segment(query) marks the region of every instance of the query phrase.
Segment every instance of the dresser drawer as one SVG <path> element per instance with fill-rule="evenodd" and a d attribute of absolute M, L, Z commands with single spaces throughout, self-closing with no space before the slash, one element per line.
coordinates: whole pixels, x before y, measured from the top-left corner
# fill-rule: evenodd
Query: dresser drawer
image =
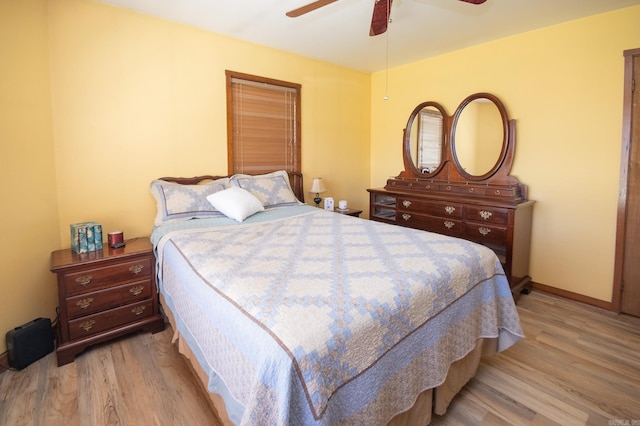
<path fill-rule="evenodd" d="M 506 244 L 507 232 L 507 228 L 505 227 L 494 226 L 486 224 L 479 223 L 465 222 L 465 235 L 470 239 L 481 243 L 494 244 L 498 244 L 502 245 Z"/>
<path fill-rule="evenodd" d="M 439 184 L 438 186 L 438 190 L 442 192 L 453 193 L 459 193 L 460 191 L 460 187 L 455 185 L 447 184 Z"/>
<path fill-rule="evenodd" d="M 417 212 L 428 215 L 457 218 L 461 218 L 463 214 L 463 205 L 455 203 L 442 203 L 434 202 L 403 198 L 399 197 L 397 205 L 399 210 L 410 212 Z"/>
<path fill-rule="evenodd" d="M 462 221 L 457 219 L 439 217 L 403 212 L 399 212 L 398 217 L 399 224 L 405 226 L 429 231 L 454 236 L 460 236 L 464 234 L 464 225 Z"/>
<path fill-rule="evenodd" d="M 95 314 L 68 321 L 69 333 L 70 339 L 76 339 L 96 334 L 106 330 L 131 323 L 152 315 L 153 313 L 152 300 L 145 301 L 116 308 Z"/>
<path fill-rule="evenodd" d="M 506 209 L 497 208 L 493 207 L 477 206 L 466 205 L 464 212 L 465 220 L 469 221 L 473 221 L 491 224 L 504 225 L 508 225 L 508 217 L 509 211 Z"/>
<path fill-rule="evenodd" d="M 88 268 L 81 271 L 64 274 L 63 280 L 63 284 L 66 288 L 67 295 L 81 294 L 117 284 L 140 280 L 151 277 L 151 259 L 148 257 L 141 258 L 104 267 L 100 267 L 91 269 Z"/>
<path fill-rule="evenodd" d="M 90 314 L 114 307 L 142 300 L 150 297 L 152 292 L 151 287 L 152 283 L 150 279 L 145 279 L 147 280 L 130 283 L 124 285 L 100 290 L 68 298 L 66 301 L 67 317 L 72 318 Z"/>

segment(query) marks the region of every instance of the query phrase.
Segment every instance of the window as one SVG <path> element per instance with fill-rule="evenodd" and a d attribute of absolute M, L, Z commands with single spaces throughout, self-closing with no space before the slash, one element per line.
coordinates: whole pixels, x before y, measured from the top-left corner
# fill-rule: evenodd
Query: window
<path fill-rule="evenodd" d="M 418 169 L 424 173 L 432 173 L 441 163 L 442 149 L 443 119 L 439 111 L 433 111 L 426 109 L 420 110 L 418 125 L 418 135 L 422 136 L 418 143 Z"/>
<path fill-rule="evenodd" d="M 281 170 L 289 172 L 301 172 L 300 136 L 300 95 L 301 85 L 244 74 L 226 71 L 227 89 L 228 157 L 229 174 L 239 173 L 258 174 Z"/>

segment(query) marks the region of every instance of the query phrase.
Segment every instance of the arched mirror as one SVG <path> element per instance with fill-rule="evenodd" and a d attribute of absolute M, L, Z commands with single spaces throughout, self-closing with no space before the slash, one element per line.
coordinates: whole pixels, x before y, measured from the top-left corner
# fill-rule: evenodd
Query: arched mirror
<path fill-rule="evenodd" d="M 420 175 L 429 175 L 435 173 L 442 166 L 445 156 L 445 146 L 446 142 L 445 137 L 445 122 L 446 114 L 443 108 L 439 104 L 432 102 L 426 102 L 417 106 L 411 114 L 407 124 L 405 136 L 405 165 L 409 165 L 415 174 Z"/>
<path fill-rule="evenodd" d="M 509 127 L 505 108 L 495 96 L 485 93 L 478 93 L 470 96 L 461 103 L 454 116 L 451 139 L 453 158 L 461 174 L 470 180 L 480 180 L 488 178 L 498 170 L 506 154 Z"/>

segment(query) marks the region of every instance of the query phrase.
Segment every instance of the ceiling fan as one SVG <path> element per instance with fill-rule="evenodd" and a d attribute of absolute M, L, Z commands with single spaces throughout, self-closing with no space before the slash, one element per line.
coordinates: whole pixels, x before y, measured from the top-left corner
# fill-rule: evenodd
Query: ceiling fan
<path fill-rule="evenodd" d="M 393 0 L 375 0 L 369 36 L 374 36 L 382 34 L 387 31 L 391 6 Z M 317 0 L 286 13 L 286 16 L 294 18 L 305 14 L 335 2 L 339 0 Z M 464 2 L 478 5 L 483 3 L 487 0 L 458 0 Z"/>

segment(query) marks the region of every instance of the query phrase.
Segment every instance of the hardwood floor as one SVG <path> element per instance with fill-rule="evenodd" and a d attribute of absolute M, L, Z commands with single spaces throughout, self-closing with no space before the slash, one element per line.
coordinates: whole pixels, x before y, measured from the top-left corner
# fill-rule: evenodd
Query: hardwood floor
<path fill-rule="evenodd" d="M 521 322 L 526 338 L 497 356 L 484 358 L 477 374 L 459 394 L 443 417 L 434 417 L 433 425 L 505 424 L 512 425 L 640 425 L 640 318 L 623 315 L 617 316 L 601 310 L 541 293 L 534 292 L 519 299 L 518 308 Z"/>
<path fill-rule="evenodd" d="M 520 298 L 518 307 L 526 339 L 497 356 L 484 359 L 476 376 L 453 401 L 446 415 L 433 417 L 432 425 L 640 425 L 640 318 L 613 315 L 590 307 L 537 292 Z M 172 329 L 156 334 L 141 333 L 94 347 L 77 357 L 75 362 L 58 368 L 54 353 L 20 371 L 8 371 L 0 375 L 0 425 L 218 425 L 188 366 L 171 343 Z"/>
<path fill-rule="evenodd" d="M 76 357 L 75 362 L 59 367 L 53 353 L 40 360 L 21 371 L 8 371 L 0 375 L 0 425 L 15 426 L 29 425 L 40 426 L 58 425 L 71 426 L 127 425 L 218 425 L 206 399 L 187 364 L 171 342 L 172 329 L 168 326 L 164 331 L 156 334 L 144 333 L 133 334 L 110 343 L 101 344 L 93 347 Z"/>

